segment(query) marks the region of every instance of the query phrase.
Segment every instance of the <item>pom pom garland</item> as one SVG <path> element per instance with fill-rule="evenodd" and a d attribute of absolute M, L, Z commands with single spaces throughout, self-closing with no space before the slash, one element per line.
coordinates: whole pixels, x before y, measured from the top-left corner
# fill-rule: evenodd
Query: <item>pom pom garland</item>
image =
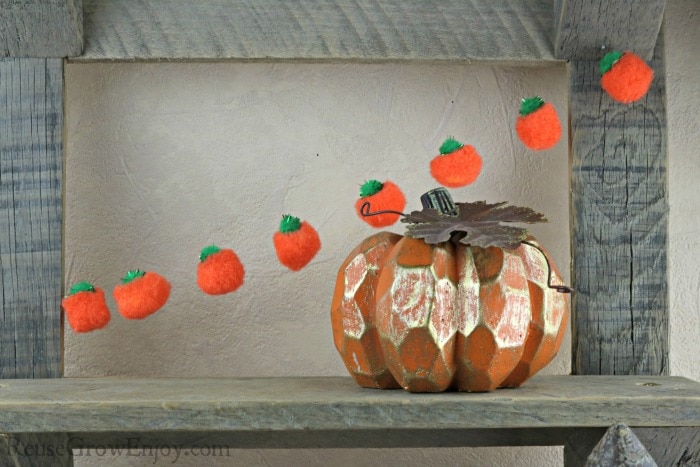
<path fill-rule="evenodd" d="M 170 296 L 171 285 L 164 277 L 154 272 L 146 272 L 139 270 L 130 270 L 122 280 L 122 284 L 115 286 L 113 293 L 120 314 L 127 319 L 142 319 L 147 317 L 154 313 L 164 306 Z"/>
<path fill-rule="evenodd" d="M 94 286 L 88 282 L 79 282 L 71 287 L 68 296 L 64 297 L 61 303 L 66 315 L 67 320 L 71 328 L 77 333 L 84 333 L 103 328 L 109 323 L 111 316 L 105 300 L 105 295 L 103 290 Z"/>
<path fill-rule="evenodd" d="M 549 149 L 556 145 L 560 139 L 562 134 L 562 129 L 560 121 L 555 109 L 550 103 L 545 103 L 540 97 L 536 96 L 535 97 L 523 99 L 519 115 L 516 122 L 516 133 L 523 144 L 527 147 L 533 150 L 544 150 Z"/>
<path fill-rule="evenodd" d="M 469 145 L 464 145 L 458 141 L 452 138 L 448 138 L 440 147 L 440 155 L 433 158 L 430 164 L 430 172 L 437 182 L 444 186 L 452 188 L 462 187 L 472 183 L 478 178 L 483 164 L 482 159 L 473 146 Z"/>
<path fill-rule="evenodd" d="M 632 52 L 610 52 L 604 56 L 600 63 L 601 76 L 601 86 L 606 93 L 613 99 L 621 103 L 628 104 L 639 100 L 646 94 L 650 87 L 654 77 L 654 73 L 650 66 L 643 60 Z"/>
<path fill-rule="evenodd" d="M 397 222 L 399 218 L 399 214 L 388 213 L 371 216 L 363 216 L 361 212 L 364 203 L 369 202 L 372 211 L 378 211 L 389 210 L 402 212 L 406 204 L 405 196 L 398 186 L 390 181 L 380 182 L 376 180 L 369 180 L 362 185 L 360 189 L 360 197 L 355 204 L 355 209 L 358 216 L 364 221 L 373 227 L 378 228 L 389 226 Z"/>
<path fill-rule="evenodd" d="M 299 218 L 289 215 L 285 215 L 282 219 L 279 229 L 273 236 L 273 242 L 277 256 L 281 264 L 293 271 L 298 271 L 308 264 L 320 250 L 321 244 L 319 236 L 315 229 L 305 221 L 300 221 Z"/>
<path fill-rule="evenodd" d="M 200 289 L 207 294 L 212 295 L 219 295 L 233 292 L 242 286 L 244 282 L 245 270 L 239 258 L 232 249 L 221 249 L 214 245 L 205 247 L 201 252 L 200 257 L 200 262 L 197 269 L 197 283 Z"/>

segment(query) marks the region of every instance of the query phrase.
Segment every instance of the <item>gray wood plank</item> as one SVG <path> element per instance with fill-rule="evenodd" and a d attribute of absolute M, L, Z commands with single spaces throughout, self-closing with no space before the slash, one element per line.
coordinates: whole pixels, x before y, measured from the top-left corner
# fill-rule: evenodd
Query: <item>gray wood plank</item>
<path fill-rule="evenodd" d="M 581 430 L 557 427 L 553 428 L 449 429 L 397 429 L 291 430 L 229 431 L 177 431 L 169 430 L 133 432 L 106 431 L 69 434 L 70 446 L 77 451 L 76 455 L 87 454 L 88 450 L 102 446 L 131 447 L 165 445 L 189 447 L 208 446 L 221 446 L 230 449 L 303 449 L 392 448 L 459 447 L 542 446 L 561 446 L 567 437 Z"/>
<path fill-rule="evenodd" d="M 62 59 L 0 59 L 0 302 L 2 306 L 0 317 L 0 378 L 40 378 L 57 377 L 62 374 L 62 323 L 60 307 L 61 290 L 62 188 L 63 68 Z"/>
<path fill-rule="evenodd" d="M 524 0 L 516 2 L 505 0 L 301 0 L 292 2 L 284 0 L 211 0 L 194 2 L 185 0 L 84 0 L 85 51 L 76 61 L 105 60 L 187 60 L 210 59 L 257 60 L 347 60 L 370 61 L 421 60 L 494 60 L 510 62 L 553 61 L 552 0 Z"/>
<path fill-rule="evenodd" d="M 555 0 L 555 54 L 557 58 L 569 60 L 599 60 L 607 51 L 614 50 L 626 51 L 630 50 L 647 59 L 651 58 L 662 21 L 666 0 Z"/>
<path fill-rule="evenodd" d="M 656 76 L 649 93 L 639 102 L 629 105 L 615 103 L 600 88 L 598 63 L 593 61 L 574 61 L 570 62 L 571 184 L 573 285 L 576 291 L 572 299 L 572 365 L 574 374 L 668 374 L 668 315 L 667 252 L 668 212 L 666 123 L 663 32 L 661 32 L 651 64 Z"/>
<path fill-rule="evenodd" d="M 647 449 L 656 462 L 660 466 L 700 466 L 700 427 L 690 428 L 657 429 L 655 428 L 634 428 L 634 432 Z"/>
<path fill-rule="evenodd" d="M 630 426 L 679 427 L 700 427 L 700 383 L 677 377 L 536 376 L 522 388 L 484 393 L 411 394 L 401 390 L 370 390 L 359 387 L 349 377 L 156 379 L 114 378 L 70 378 L 39 380 L 5 380 L 0 389 L 0 427 L 5 433 L 121 431 L 125 432 L 162 431 L 266 431 L 409 429 L 467 429 L 608 427 L 622 420 Z"/>
<path fill-rule="evenodd" d="M 70 437 L 66 434 L 31 434 L 8 435 L 0 434 L 0 460 L 3 466 L 26 467 L 69 467 L 73 465 L 73 456 L 69 443 Z"/>
<path fill-rule="evenodd" d="M 82 0 L 0 0 L 0 57 L 63 57 L 80 55 L 82 49 L 83 26 L 82 7 Z"/>

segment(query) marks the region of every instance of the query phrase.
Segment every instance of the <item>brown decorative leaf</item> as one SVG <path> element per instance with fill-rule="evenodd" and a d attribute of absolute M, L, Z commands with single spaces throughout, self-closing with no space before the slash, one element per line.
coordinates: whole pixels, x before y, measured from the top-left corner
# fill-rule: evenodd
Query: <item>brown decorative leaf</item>
<path fill-rule="evenodd" d="M 504 225 L 500 223 L 526 223 L 547 222 L 546 218 L 541 214 L 527 207 L 508 206 L 506 202 L 492 203 L 480 201 L 472 203 L 456 203 L 458 210 L 458 215 L 445 215 L 433 209 L 427 209 L 412 212 L 403 218 L 401 222 L 408 223 L 406 234 L 412 237 L 422 238 L 430 244 L 445 242 L 456 236 L 464 244 L 482 247 L 496 246 L 502 248 L 513 249 L 518 247 L 521 241 L 526 239 L 528 233 L 525 228 Z"/>

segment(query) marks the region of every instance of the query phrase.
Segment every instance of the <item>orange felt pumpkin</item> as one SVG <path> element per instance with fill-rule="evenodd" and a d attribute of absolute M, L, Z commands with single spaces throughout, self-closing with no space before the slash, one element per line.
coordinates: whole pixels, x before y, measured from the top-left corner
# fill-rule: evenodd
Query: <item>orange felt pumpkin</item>
<path fill-rule="evenodd" d="M 527 147 L 533 150 L 544 150 L 549 149 L 555 146 L 561 138 L 562 132 L 561 124 L 557 113 L 554 107 L 550 103 L 546 103 L 538 96 L 523 99 L 520 112 L 516 122 L 516 133 L 523 144 Z"/>
<path fill-rule="evenodd" d="M 111 316 L 106 303 L 104 291 L 100 287 L 95 287 L 91 284 L 87 282 L 79 282 L 71 287 L 69 295 L 62 299 L 61 303 L 66 315 L 70 327 L 77 333 L 82 333 L 104 328 L 109 323 Z"/>
<path fill-rule="evenodd" d="M 169 297 L 171 289 L 171 285 L 164 277 L 157 273 L 153 272 L 146 272 L 139 270 L 130 270 L 122 280 L 122 283 L 115 286 L 113 290 L 113 296 L 120 314 L 127 319 L 144 319 L 162 308 L 166 303 Z"/>
<path fill-rule="evenodd" d="M 631 52 L 620 52 L 614 51 L 605 55 L 600 63 L 601 73 L 601 86 L 612 99 L 625 104 L 629 104 L 639 100 L 646 94 L 650 87 L 654 77 L 653 69 L 642 59 L 638 56 Z"/>
<path fill-rule="evenodd" d="M 453 388 L 463 391 L 489 391 L 501 387 L 517 387 L 550 362 L 560 346 L 568 320 L 568 295 L 548 287 L 550 270 L 544 251 L 534 238 L 528 237 L 529 244 L 519 244 L 514 250 L 495 247 L 482 248 L 453 241 L 431 244 L 422 239 L 381 232 L 362 241 L 349 255 L 340 267 L 331 306 L 331 318 L 335 345 L 352 377 L 363 387 L 386 388 L 401 387 L 412 392 L 438 392 Z M 552 267 L 552 283 L 561 283 L 558 272 Z"/>

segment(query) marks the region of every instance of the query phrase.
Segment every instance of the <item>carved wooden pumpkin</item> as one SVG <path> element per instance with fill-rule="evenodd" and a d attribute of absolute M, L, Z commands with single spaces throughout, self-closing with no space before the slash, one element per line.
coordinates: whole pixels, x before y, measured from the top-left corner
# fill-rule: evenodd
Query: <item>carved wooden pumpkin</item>
<path fill-rule="evenodd" d="M 354 380 L 363 387 L 382 388 L 402 387 L 410 392 L 437 392 L 453 389 L 464 391 L 489 391 L 501 387 L 517 387 L 550 362 L 560 346 L 568 320 L 568 295 L 548 287 L 549 269 L 545 254 L 535 239 L 527 238 L 533 245 L 521 244 L 512 250 L 495 247 L 482 248 L 449 241 L 430 245 L 422 239 L 381 232 L 362 241 L 349 255 L 340 268 L 331 307 L 331 318 L 335 345 Z M 561 283 L 558 273 L 552 268 L 552 282 Z"/>

